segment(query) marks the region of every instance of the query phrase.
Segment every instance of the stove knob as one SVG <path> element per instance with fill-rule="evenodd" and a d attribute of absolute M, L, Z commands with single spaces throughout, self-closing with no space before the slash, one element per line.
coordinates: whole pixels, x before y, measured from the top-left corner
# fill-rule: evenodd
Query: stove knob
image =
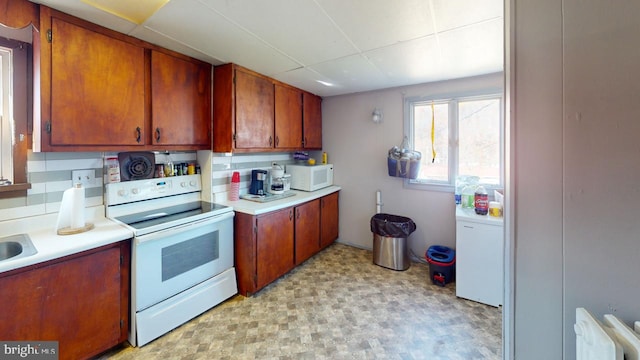
<path fill-rule="evenodd" d="M 135 188 L 132 188 L 131 191 L 133 194 L 137 194 L 139 193 L 139 189 Z"/>
<path fill-rule="evenodd" d="M 193 187 L 197 186 L 196 185 L 196 181 L 192 180 L 190 182 L 190 186 Z"/>
<path fill-rule="evenodd" d="M 187 186 L 187 183 L 184 181 L 180 183 L 180 186 L 184 188 L 188 187 Z"/>
<path fill-rule="evenodd" d="M 118 190 L 117 194 L 119 195 L 117 196 L 123 197 L 127 196 L 127 191 L 124 189 L 120 189 L 121 190 Z"/>

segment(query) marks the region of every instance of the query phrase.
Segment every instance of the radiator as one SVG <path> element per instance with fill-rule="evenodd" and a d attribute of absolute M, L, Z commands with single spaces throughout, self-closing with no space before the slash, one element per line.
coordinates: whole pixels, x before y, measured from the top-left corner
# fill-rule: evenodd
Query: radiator
<path fill-rule="evenodd" d="M 574 330 L 576 334 L 576 360 L 640 360 L 640 321 L 636 321 L 632 329 L 613 315 L 604 315 L 604 321 L 600 322 L 587 310 L 583 308 L 576 308 L 576 322 L 574 326 Z"/>

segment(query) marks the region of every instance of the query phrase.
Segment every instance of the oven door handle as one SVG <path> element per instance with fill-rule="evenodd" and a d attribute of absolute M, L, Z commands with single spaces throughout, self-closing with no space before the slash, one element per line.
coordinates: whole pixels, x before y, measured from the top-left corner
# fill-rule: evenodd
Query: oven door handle
<path fill-rule="evenodd" d="M 181 233 L 185 230 L 192 227 L 206 225 L 223 221 L 227 219 L 233 218 L 236 214 L 232 211 L 217 215 L 203 219 L 172 227 L 159 231 L 135 237 L 136 244 L 140 244 L 146 242 L 151 241 Z"/>

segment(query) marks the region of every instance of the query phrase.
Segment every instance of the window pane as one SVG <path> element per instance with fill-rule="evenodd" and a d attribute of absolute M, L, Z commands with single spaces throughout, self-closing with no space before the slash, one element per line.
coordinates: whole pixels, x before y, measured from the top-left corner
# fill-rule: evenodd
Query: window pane
<path fill-rule="evenodd" d="M 458 174 L 465 175 L 475 175 L 480 177 L 482 183 L 491 184 L 500 184 L 500 137 L 501 133 L 500 120 L 500 99 L 489 99 L 485 100 L 463 101 L 459 103 L 459 165 Z"/>
<path fill-rule="evenodd" d="M 431 133 L 432 125 L 432 110 L 431 103 L 418 103 L 414 105 L 414 148 L 422 153 L 422 158 L 420 170 L 418 178 L 433 181 L 449 182 L 449 128 L 448 119 L 449 117 L 448 104 L 434 104 L 435 116 L 434 146 L 436 152 L 436 156 L 433 162 Z"/>

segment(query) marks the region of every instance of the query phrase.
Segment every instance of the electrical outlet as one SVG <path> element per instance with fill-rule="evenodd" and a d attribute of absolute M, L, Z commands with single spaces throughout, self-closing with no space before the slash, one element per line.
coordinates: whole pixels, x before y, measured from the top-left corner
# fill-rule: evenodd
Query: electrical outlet
<path fill-rule="evenodd" d="M 72 184 L 80 183 L 85 188 L 94 186 L 95 182 L 95 170 L 73 170 L 72 173 Z"/>

